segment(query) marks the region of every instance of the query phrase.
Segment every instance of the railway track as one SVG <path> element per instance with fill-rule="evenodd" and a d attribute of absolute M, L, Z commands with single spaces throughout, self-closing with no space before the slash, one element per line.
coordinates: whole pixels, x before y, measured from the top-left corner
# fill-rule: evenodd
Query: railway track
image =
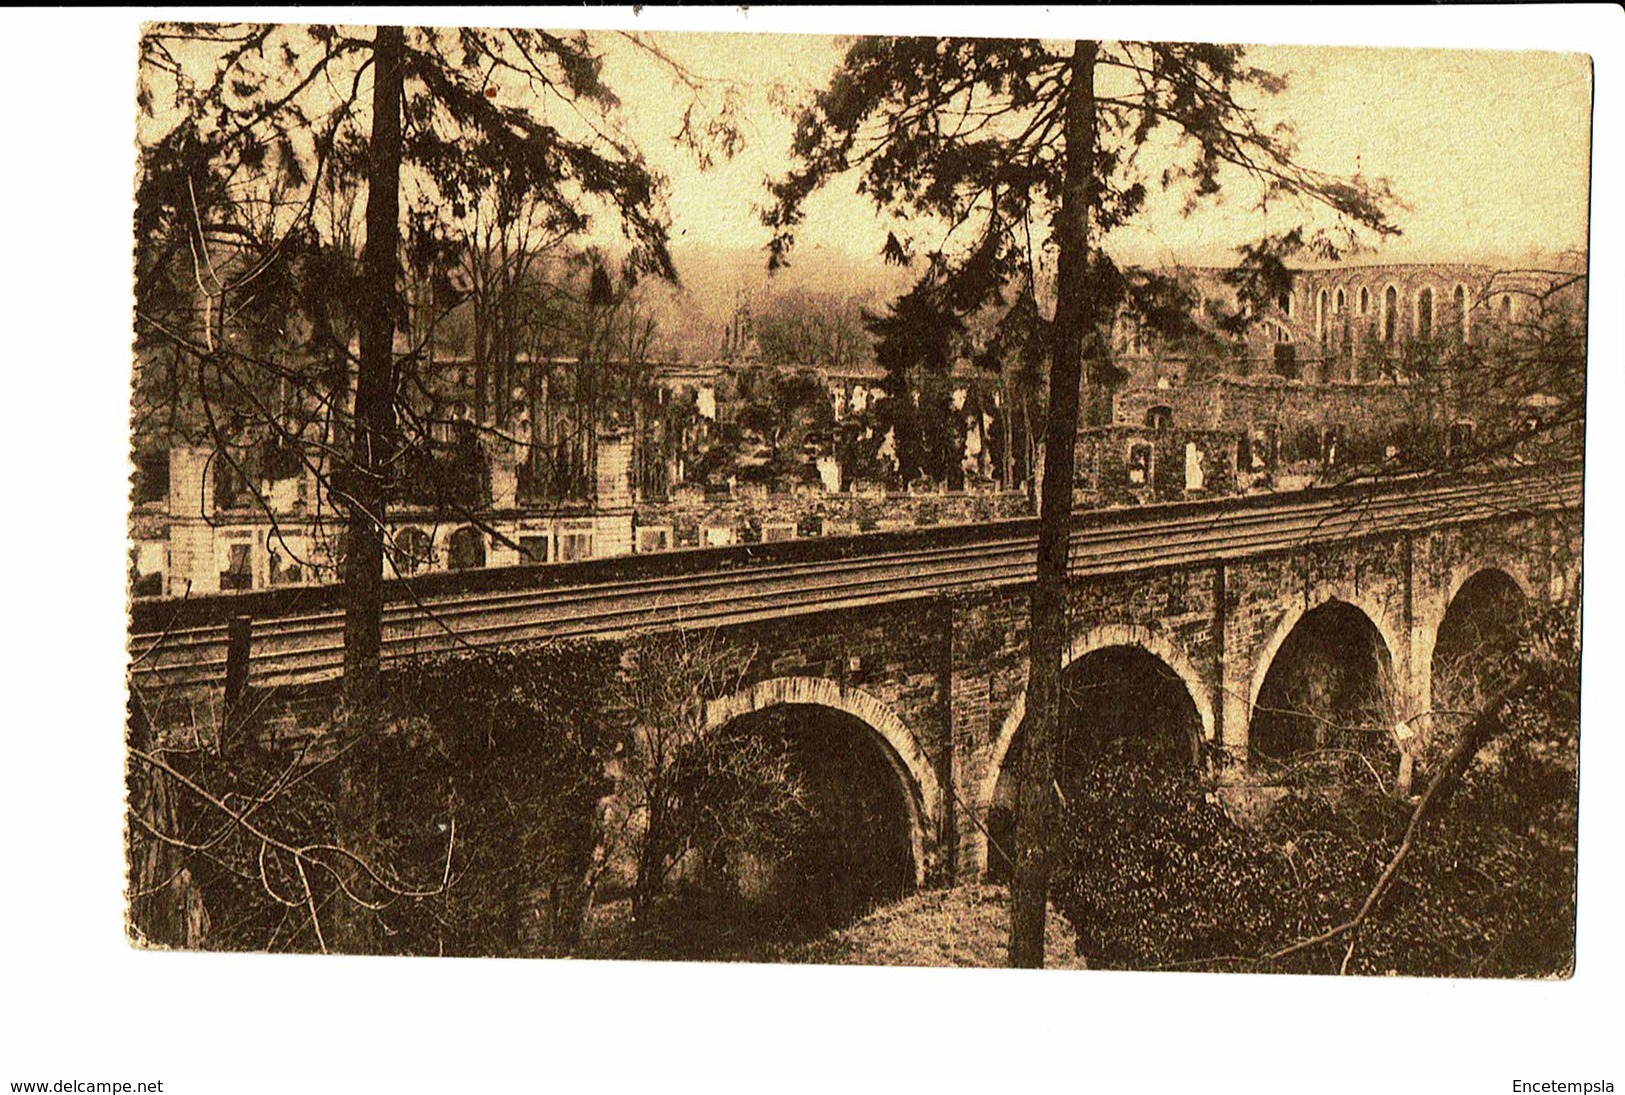
<path fill-rule="evenodd" d="M 865 537 L 876 550 L 844 558 L 803 562 L 760 562 L 703 572 L 515 591 L 445 595 L 386 606 L 383 623 L 385 661 L 472 647 L 489 647 L 555 637 L 619 635 L 647 628 L 724 626 L 887 604 L 957 591 L 1014 587 L 1033 581 L 1037 538 L 1026 521 L 1021 531 L 990 525 L 985 539 L 943 547 L 888 549 L 886 533 Z M 1519 513 L 1582 505 L 1580 473 L 1535 478 L 1527 476 L 1473 483 L 1390 487 L 1361 496 L 1288 497 L 1271 504 L 1236 509 L 1221 502 L 1172 515 L 1147 509 L 1142 519 L 1113 514 L 1108 522 L 1081 515 L 1070 549 L 1070 572 L 1079 577 L 1247 558 L 1324 543 L 1479 521 Z M 337 610 L 254 620 L 249 676 L 258 685 L 305 683 L 336 677 L 343 667 L 343 615 Z M 132 635 L 133 679 L 142 687 L 196 687 L 221 681 L 226 665 L 227 627 L 216 625 Z"/>

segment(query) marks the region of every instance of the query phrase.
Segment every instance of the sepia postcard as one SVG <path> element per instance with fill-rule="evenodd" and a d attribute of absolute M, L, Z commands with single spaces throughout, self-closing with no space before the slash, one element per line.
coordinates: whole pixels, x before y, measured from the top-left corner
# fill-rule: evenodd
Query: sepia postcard
<path fill-rule="evenodd" d="M 1592 68 L 1585 54 L 1065 38 L 704 34 L 700 32 L 149 21 L 139 35 L 129 571 L 128 937 L 142 949 L 1551 978 L 1574 973 Z"/>

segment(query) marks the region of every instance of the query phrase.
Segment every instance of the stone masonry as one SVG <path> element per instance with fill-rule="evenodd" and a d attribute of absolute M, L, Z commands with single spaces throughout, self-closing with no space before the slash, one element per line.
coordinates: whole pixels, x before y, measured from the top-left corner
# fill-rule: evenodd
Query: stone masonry
<path fill-rule="evenodd" d="M 1274 655 L 1303 614 L 1334 599 L 1358 607 L 1380 633 L 1392 667 L 1396 707 L 1419 739 L 1426 731 L 1432 647 L 1452 595 L 1475 573 L 1492 568 L 1510 576 L 1534 603 L 1557 595 L 1578 577 L 1578 523 L 1565 517 L 1541 517 L 1327 545 L 1234 561 L 1076 580 L 1071 593 L 1072 641 L 1068 663 L 1106 646 L 1140 646 L 1160 659 L 1186 683 L 1211 748 L 1236 759 L 1225 778 L 1245 780 L 1249 717 Z M 710 710 L 715 724 L 779 703 L 836 707 L 863 720 L 883 743 L 908 795 L 921 881 L 942 884 L 976 879 L 987 866 L 985 820 L 1003 763 L 1024 713 L 1028 600 L 1024 590 L 946 596 L 853 612 L 834 611 L 783 623 L 734 628 L 724 636 L 741 680 L 738 694 L 718 699 Z"/>

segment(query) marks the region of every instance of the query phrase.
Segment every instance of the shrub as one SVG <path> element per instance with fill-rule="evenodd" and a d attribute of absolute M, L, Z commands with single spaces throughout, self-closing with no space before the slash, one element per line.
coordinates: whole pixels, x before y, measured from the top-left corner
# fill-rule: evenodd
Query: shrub
<path fill-rule="evenodd" d="M 399 954 L 562 953 L 575 945 L 597 833 L 597 803 L 609 788 L 603 771 L 612 742 L 603 727 L 600 692 L 613 677 L 618 652 L 606 643 L 573 641 L 425 659 L 385 672 L 393 712 L 383 733 L 348 739 L 331 708 L 289 743 L 286 717 L 252 717 L 206 733 L 157 733 L 133 702 L 130 735 L 135 754 L 130 769 L 132 923 L 141 938 L 154 943 L 215 949 L 317 951 L 331 940 L 318 936 L 316 925 L 376 915 L 378 949 Z M 370 846 L 346 845 L 344 814 L 367 819 Z M 345 801 L 345 777 L 368 802 Z M 315 848 L 308 863 L 289 853 L 294 848 Z"/>
<path fill-rule="evenodd" d="M 590 871 L 598 835 L 598 803 L 612 788 L 604 771 L 616 744 L 604 714 L 607 692 L 619 665 L 619 647 L 602 641 L 566 640 L 495 650 L 469 651 L 408 664 L 388 672 L 388 685 L 398 711 L 397 729 L 383 740 L 380 767 L 382 814 L 380 844 L 389 858 L 409 864 L 444 863 L 451 819 L 457 823 L 444 896 L 394 907 L 384 914 L 393 949 L 401 953 L 511 954 L 516 953 L 566 953 L 574 947 L 590 895 Z"/>
<path fill-rule="evenodd" d="M 1074 782 L 1059 824 L 1061 842 L 1053 899 L 1076 930 L 1079 950 L 1094 967 L 1142 968 L 1221 957 L 1255 955 L 1271 940 L 1302 925 L 1306 910 L 1279 855 L 1264 837 L 1233 825 L 1196 771 L 1170 771 L 1145 764 L 1126 743 L 1107 744 Z"/>

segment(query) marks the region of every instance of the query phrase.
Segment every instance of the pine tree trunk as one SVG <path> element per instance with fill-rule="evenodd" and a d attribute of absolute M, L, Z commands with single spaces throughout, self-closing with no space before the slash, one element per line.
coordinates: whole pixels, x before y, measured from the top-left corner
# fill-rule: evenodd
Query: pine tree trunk
<path fill-rule="evenodd" d="M 1007 492 L 1014 489 L 1014 452 L 1013 408 L 1011 388 L 1007 376 L 1001 376 L 1000 388 L 1001 394 L 1000 415 L 1003 441 L 1002 450 L 1003 464 L 1002 489 Z"/>
<path fill-rule="evenodd" d="M 387 466 L 393 439 L 393 349 L 399 233 L 398 223 L 404 35 L 401 27 L 378 27 L 373 51 L 375 80 L 362 279 L 363 312 L 354 418 L 353 446 L 343 499 L 347 509 L 345 580 L 344 695 L 348 734 L 373 739 L 381 722 L 378 713 Z M 358 742 L 339 772 L 338 837 L 354 853 L 370 860 L 376 839 L 378 771 L 372 740 Z M 375 923 L 368 911 L 342 899 L 334 904 L 334 930 L 328 936 L 335 949 L 352 953 L 376 951 Z"/>
<path fill-rule="evenodd" d="M 1040 969 L 1044 963 L 1045 921 L 1055 803 L 1053 792 L 1059 738 L 1061 663 L 1066 643 L 1067 570 L 1075 455 L 1085 345 L 1096 319 L 1088 282 L 1089 221 L 1095 198 L 1096 123 L 1093 73 L 1099 43 L 1081 40 L 1075 44 L 1066 109 L 1066 142 L 1062 202 L 1053 228 L 1058 247 L 1057 305 L 1053 333 L 1051 372 L 1040 501 L 1040 523 L 1036 579 L 1031 601 L 1030 671 L 1018 788 L 1016 850 L 1011 892 L 1010 965 Z"/>
<path fill-rule="evenodd" d="M 475 376 L 474 421 L 482 426 L 491 421 L 488 409 L 489 400 L 488 357 L 484 327 L 485 317 L 477 289 L 473 296 L 473 359 Z"/>

